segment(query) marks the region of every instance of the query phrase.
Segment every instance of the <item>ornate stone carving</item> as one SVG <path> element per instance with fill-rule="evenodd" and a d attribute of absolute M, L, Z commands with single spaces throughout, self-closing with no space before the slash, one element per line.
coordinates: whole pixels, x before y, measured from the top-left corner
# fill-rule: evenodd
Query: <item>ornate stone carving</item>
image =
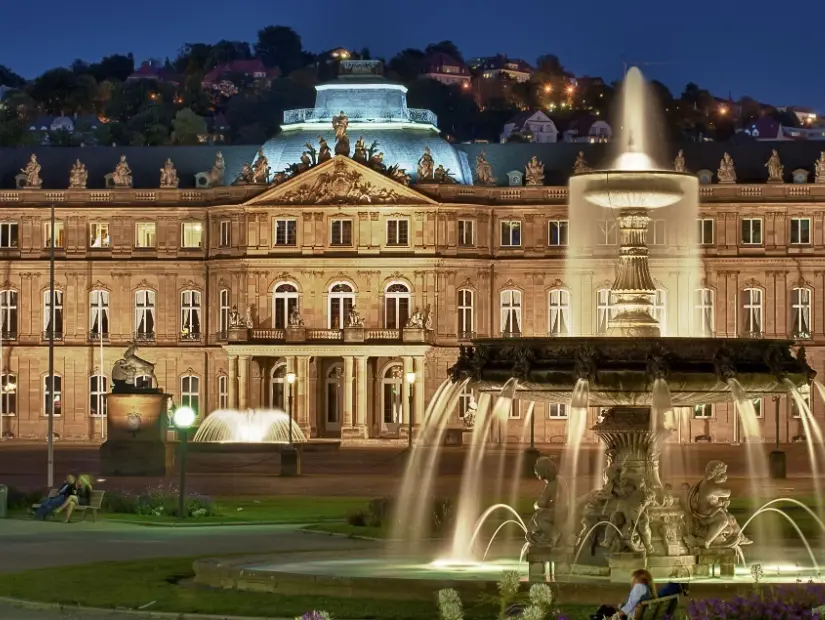
<path fill-rule="evenodd" d="M 179 179 L 174 165 L 171 159 L 168 158 L 160 172 L 160 189 L 177 189 L 179 185 Z"/>
<path fill-rule="evenodd" d="M 686 168 L 686 164 L 683 151 L 681 148 L 678 152 L 674 161 L 674 171 L 676 172 L 683 173 L 687 172 Z"/>
<path fill-rule="evenodd" d="M 215 163 L 207 174 L 208 186 L 213 187 L 221 186 L 224 184 L 225 162 L 224 158 L 220 150 L 216 155 Z"/>
<path fill-rule="evenodd" d="M 309 204 L 364 204 L 368 203 L 383 204 L 398 203 L 402 196 L 394 189 L 376 186 L 364 179 L 363 173 L 339 159 L 326 171 L 322 173 L 312 182 L 308 182 L 279 196 L 279 199 L 286 203 Z"/>
<path fill-rule="evenodd" d="M 825 151 L 822 151 L 819 159 L 817 159 L 814 165 L 815 183 L 825 183 Z"/>
<path fill-rule="evenodd" d="M 525 181 L 526 185 L 531 186 L 544 185 L 544 164 L 538 160 L 536 156 L 533 156 L 527 164 L 525 168 Z"/>
<path fill-rule="evenodd" d="M 768 169 L 768 183 L 784 183 L 784 167 L 781 163 L 780 157 L 777 150 L 773 149 L 770 157 L 764 166 Z"/>
<path fill-rule="evenodd" d="M 84 164 L 78 158 L 72 168 L 70 173 L 69 186 L 70 189 L 87 189 L 88 172 Z"/>
<path fill-rule="evenodd" d="M 324 136 L 319 136 L 318 163 L 322 163 L 332 158 L 332 153 L 330 148 L 327 142 L 323 137 Z"/>
<path fill-rule="evenodd" d="M 726 183 L 728 184 L 736 182 L 736 174 L 734 161 L 730 155 L 726 152 L 725 152 L 719 166 L 717 173 L 719 183 Z"/>
<path fill-rule="evenodd" d="M 526 537 L 527 541 L 533 546 L 552 547 L 558 543 L 561 535 L 561 528 L 556 526 L 558 485 L 556 464 L 549 457 L 544 456 L 537 458 L 534 468 L 535 476 L 545 484 L 540 497 L 534 504 L 534 513 L 530 521 Z"/>
<path fill-rule="evenodd" d="M 354 149 L 353 159 L 359 163 L 366 164 L 368 160 L 367 149 L 364 140 L 363 135 L 357 139 Z"/>
<path fill-rule="evenodd" d="M 246 327 L 245 322 L 240 314 L 238 310 L 237 305 L 233 305 L 230 311 L 228 319 L 228 327 L 231 329 L 241 329 Z"/>
<path fill-rule="evenodd" d="M 418 160 L 417 169 L 418 182 L 426 182 L 434 179 L 434 171 L 435 167 L 434 160 L 431 154 L 429 146 L 425 146 L 424 153 Z"/>
<path fill-rule="evenodd" d="M 349 156 L 350 152 L 350 146 L 349 139 L 347 135 L 348 122 L 348 118 L 342 110 L 339 115 L 332 118 L 332 124 L 336 137 L 335 154 L 340 155 Z"/>
<path fill-rule="evenodd" d="M 450 170 L 443 167 L 440 163 L 433 174 L 433 179 L 436 183 L 447 184 L 453 184 L 457 182 L 450 174 Z"/>
<path fill-rule="evenodd" d="M 157 378 L 154 371 L 156 365 L 141 358 L 137 354 L 137 346 L 132 342 L 126 350 L 122 358 L 116 362 L 112 370 L 113 393 L 138 393 L 148 391 L 155 391 L 150 388 L 137 388 L 135 384 L 136 376 L 147 375 L 153 379 L 154 384 L 157 385 Z"/>
<path fill-rule="evenodd" d="M 271 169 L 268 163 L 268 161 L 262 149 L 257 152 L 257 156 L 252 166 L 252 178 L 251 182 L 254 184 L 268 184 Z"/>
<path fill-rule="evenodd" d="M 131 188 L 133 184 L 132 170 L 129 166 L 125 155 L 121 155 L 118 163 L 111 177 L 114 187 L 119 188 Z"/>
<path fill-rule="evenodd" d="M 297 306 L 295 306 L 290 313 L 288 319 L 288 327 L 304 327 L 304 322 L 299 311 Z"/>
<path fill-rule="evenodd" d="M 356 306 L 353 305 L 347 317 L 347 327 L 364 327 L 364 318 L 360 316 Z"/>
<path fill-rule="evenodd" d="M 240 172 L 233 185 L 244 185 L 253 184 L 254 172 L 252 168 L 249 163 L 244 163 Z"/>
<path fill-rule="evenodd" d="M 689 542 L 694 546 L 706 549 L 713 548 L 737 548 L 752 542 L 744 536 L 736 519 L 729 511 L 731 490 L 723 485 L 727 480 L 727 464 L 714 459 L 707 464 L 704 477 L 701 481 L 692 487 L 688 496 L 688 507 L 691 518 Z"/>
<path fill-rule="evenodd" d="M 36 155 L 32 154 L 29 161 L 25 167 L 21 169 L 21 173 L 25 178 L 24 180 L 26 189 L 40 189 L 42 185 L 42 180 L 40 176 L 41 166 L 38 162 Z"/>
<path fill-rule="evenodd" d="M 720 382 L 727 383 L 729 379 L 735 378 L 737 373 L 734 354 L 729 348 L 723 346 L 719 348 L 714 357 L 714 367 L 717 377 Z"/>
<path fill-rule="evenodd" d="M 667 379 L 670 370 L 668 361 L 669 353 L 667 349 L 663 346 L 658 344 L 654 344 L 647 356 L 647 368 L 648 382 L 652 384 L 657 379 Z"/>
<path fill-rule="evenodd" d="M 476 183 L 479 185 L 494 185 L 495 181 L 491 165 L 486 158 L 486 152 L 482 151 L 476 158 L 476 164 L 475 168 L 476 178 Z"/>
<path fill-rule="evenodd" d="M 581 174 L 591 172 L 592 168 L 588 164 L 584 156 L 583 151 L 580 151 L 577 156 L 576 161 L 575 159 L 573 170 L 574 174 Z"/>

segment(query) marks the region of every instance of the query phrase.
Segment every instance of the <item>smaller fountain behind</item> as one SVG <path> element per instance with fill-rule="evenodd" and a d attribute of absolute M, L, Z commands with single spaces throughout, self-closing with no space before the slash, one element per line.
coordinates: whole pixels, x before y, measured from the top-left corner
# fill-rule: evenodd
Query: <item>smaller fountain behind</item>
<path fill-rule="evenodd" d="M 272 443 L 287 444 L 289 440 L 289 428 L 290 420 L 288 414 L 278 410 L 254 410 L 250 409 L 246 411 L 230 410 L 218 410 L 208 415 L 192 440 L 197 443 L 238 443 L 242 444 L 259 443 Z M 299 425 L 292 421 L 292 443 L 306 443 L 307 440 Z"/>

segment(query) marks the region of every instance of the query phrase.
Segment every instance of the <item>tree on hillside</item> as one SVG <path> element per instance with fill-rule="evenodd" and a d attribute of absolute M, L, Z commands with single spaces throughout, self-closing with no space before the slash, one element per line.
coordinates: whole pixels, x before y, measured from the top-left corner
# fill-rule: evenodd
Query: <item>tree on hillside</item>
<path fill-rule="evenodd" d="M 752 97 L 744 96 L 737 102 L 741 110 L 741 119 L 743 124 L 750 124 L 762 117 L 763 113 L 762 105 Z"/>
<path fill-rule="evenodd" d="M 566 70 L 565 70 L 557 56 L 553 54 L 543 54 L 537 58 L 535 67 L 536 73 L 546 76 L 550 79 L 557 78 L 566 78 L 572 76 L 572 74 Z"/>
<path fill-rule="evenodd" d="M 255 54 L 266 66 L 271 68 L 276 67 L 280 68 L 282 76 L 287 76 L 291 71 L 304 67 L 304 59 L 301 37 L 292 28 L 284 26 L 267 26 L 259 31 L 257 40 L 254 46 Z"/>
<path fill-rule="evenodd" d="M 0 85 L 15 88 L 19 88 L 25 85 L 25 80 L 5 65 L 0 64 Z"/>
<path fill-rule="evenodd" d="M 18 147 L 23 145 L 25 138 L 27 134 L 25 125 L 23 121 L 15 112 L 11 107 L 0 107 L 0 147 Z"/>
<path fill-rule="evenodd" d="M 252 58 L 252 52 L 249 43 L 244 41 L 232 41 L 223 39 L 211 46 L 211 50 L 205 61 L 204 70 L 208 71 L 220 64 L 238 60 L 246 60 Z"/>
<path fill-rule="evenodd" d="M 273 81 L 269 89 L 260 92 L 248 91 L 235 96 L 228 102 L 225 114 L 232 130 L 232 141 L 237 144 L 260 143 L 276 134 L 282 121 L 284 110 L 311 107 L 315 100 L 315 92 L 314 88 L 287 78 L 281 78 Z M 265 140 L 259 140 L 262 135 Z"/>
<path fill-rule="evenodd" d="M 189 108 L 185 108 L 177 112 L 172 123 L 173 132 L 172 137 L 174 144 L 181 145 L 196 145 L 200 142 L 199 137 L 207 134 L 208 129 L 207 124 L 204 118 L 198 115 Z"/>
<path fill-rule="evenodd" d="M 474 125 L 477 119 L 479 111 L 474 99 L 457 86 L 448 86 L 433 79 L 420 79 L 412 83 L 407 94 L 409 107 L 429 109 L 437 115 L 439 129 L 447 136 L 459 141 L 468 140 L 474 138 Z"/>
<path fill-rule="evenodd" d="M 389 62 L 387 67 L 389 71 L 395 74 L 399 80 L 405 83 L 410 83 L 417 79 L 424 70 L 426 55 L 423 51 L 412 48 L 407 48 L 395 55 Z"/>
<path fill-rule="evenodd" d="M 34 80 L 30 90 L 31 97 L 41 105 L 43 112 L 56 115 L 91 112 L 94 108 L 94 103 L 97 92 L 97 84 L 94 78 L 89 75 L 78 76 L 68 69 L 62 68 L 56 68 L 48 71 Z"/>
<path fill-rule="evenodd" d="M 445 40 L 440 42 L 429 44 L 425 49 L 425 54 L 429 55 L 437 53 L 442 53 L 447 55 L 460 62 L 465 62 L 462 54 L 456 45 L 451 40 Z"/>
<path fill-rule="evenodd" d="M 126 80 L 135 70 L 135 63 L 133 55 L 130 53 L 125 55 L 121 54 L 115 54 L 102 58 L 99 62 L 91 63 L 88 67 L 88 73 L 95 77 L 96 81 L 100 82 L 108 80 L 122 82 Z"/>

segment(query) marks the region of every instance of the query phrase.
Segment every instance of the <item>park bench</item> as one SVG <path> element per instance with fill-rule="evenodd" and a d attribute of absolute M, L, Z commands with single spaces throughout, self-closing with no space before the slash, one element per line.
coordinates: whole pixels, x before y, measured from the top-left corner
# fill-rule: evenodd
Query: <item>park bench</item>
<path fill-rule="evenodd" d="M 634 615 L 634 620 L 661 620 L 667 617 L 672 617 L 676 610 L 679 600 L 679 595 L 675 594 L 669 596 L 647 600 L 639 604 L 636 609 Z"/>
<path fill-rule="evenodd" d="M 75 507 L 73 512 L 83 512 L 83 520 L 85 520 L 90 511 L 92 514 L 93 521 L 96 521 L 97 512 L 101 509 L 105 491 L 100 491 L 92 490 L 91 492 L 89 505 L 79 505 Z"/>
<path fill-rule="evenodd" d="M 50 499 L 54 497 L 58 494 L 58 489 L 56 488 L 50 488 L 47 495 L 46 499 Z M 41 503 L 36 503 L 32 505 L 31 509 L 32 511 L 36 511 L 41 505 Z"/>

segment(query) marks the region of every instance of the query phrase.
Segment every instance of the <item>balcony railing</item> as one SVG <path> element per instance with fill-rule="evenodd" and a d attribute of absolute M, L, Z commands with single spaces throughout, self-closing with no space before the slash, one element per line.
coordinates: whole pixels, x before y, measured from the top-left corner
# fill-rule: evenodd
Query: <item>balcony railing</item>
<path fill-rule="evenodd" d="M 201 341 L 201 334 L 196 332 L 182 332 L 180 335 L 180 342 L 197 342 Z"/>
<path fill-rule="evenodd" d="M 62 330 L 55 330 L 53 333 L 53 339 L 56 341 L 62 341 L 64 336 Z M 42 334 L 42 340 L 49 340 L 53 330 L 45 330 Z"/>
<path fill-rule="evenodd" d="M 356 108 L 345 108 L 344 112 L 350 122 L 373 123 L 416 123 L 437 125 L 437 116 L 429 110 L 397 107 L 393 108 L 358 107 Z M 303 108 L 284 111 L 284 125 L 303 123 L 309 123 L 328 124 L 332 122 L 332 118 L 340 114 L 341 110 L 324 108 Z"/>
<path fill-rule="evenodd" d="M 304 341 L 328 341 L 344 342 L 344 330 L 338 329 L 313 329 L 309 328 L 305 330 Z M 400 341 L 402 336 L 402 330 L 398 329 L 383 328 L 381 329 L 366 329 L 364 333 L 364 339 L 367 341 Z M 278 341 L 286 339 L 286 329 L 275 329 L 257 328 L 251 330 L 250 339 L 253 341 Z"/>
<path fill-rule="evenodd" d="M 134 338 L 136 343 L 148 343 L 155 342 L 156 338 L 155 332 L 138 331 L 134 333 Z"/>
<path fill-rule="evenodd" d="M 104 342 L 109 340 L 109 333 L 107 332 L 89 331 L 88 338 L 90 341 L 99 342 L 102 338 Z"/>
<path fill-rule="evenodd" d="M 16 330 L 13 331 L 9 330 L 5 330 L 0 333 L 0 338 L 5 341 L 17 341 L 17 334 Z"/>

